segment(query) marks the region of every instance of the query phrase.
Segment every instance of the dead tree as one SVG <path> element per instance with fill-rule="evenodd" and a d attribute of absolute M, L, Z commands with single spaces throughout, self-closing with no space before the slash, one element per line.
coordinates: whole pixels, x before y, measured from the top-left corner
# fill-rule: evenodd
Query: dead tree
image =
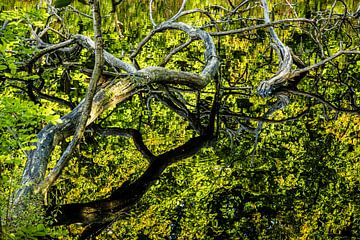
<path fill-rule="evenodd" d="M 219 138 L 219 132 L 225 131 L 233 138 L 242 131 L 248 131 L 258 136 L 264 122 L 274 123 L 295 120 L 306 114 L 308 110 L 290 119 L 276 120 L 270 118 L 275 111 L 286 108 L 290 101 L 290 97 L 295 95 L 308 97 L 316 100 L 316 104 L 323 104 L 333 110 L 359 114 L 359 109 L 355 100 L 346 108 L 330 102 L 320 95 L 301 91 L 297 87 L 310 72 L 331 62 L 338 57 L 343 55 L 360 56 L 359 41 L 355 48 L 345 49 L 341 46 L 338 52 L 326 56 L 323 43 L 316 34 L 320 34 L 317 26 L 327 21 L 353 21 L 357 14 L 346 14 L 339 16 L 328 16 L 324 19 L 286 19 L 275 21 L 271 20 L 266 0 L 261 0 L 264 17 L 262 23 L 226 31 L 207 31 L 205 27 L 219 27 L 223 22 L 231 23 L 231 18 L 249 10 L 257 5 L 246 0 L 229 10 L 224 8 L 225 13 L 222 19 L 216 21 L 211 11 L 197 9 L 184 11 L 186 0 L 178 12 L 171 18 L 157 25 L 152 17 L 151 2 L 149 11 L 153 28 L 139 44 L 131 55 L 132 64 L 123 61 L 104 49 L 102 37 L 99 1 L 91 1 L 93 16 L 87 16 L 93 18 L 94 39 L 80 34 L 74 35 L 63 41 L 55 44 L 43 42 L 41 36 L 52 29 L 48 25 L 40 34 L 33 33 L 41 50 L 32 56 L 22 67 L 30 72 L 41 63 L 41 58 L 57 53 L 65 62 L 69 56 L 78 57 L 81 50 L 86 49 L 95 54 L 95 64 L 90 72 L 91 78 L 84 99 L 76 106 L 62 99 L 52 96 L 48 96 L 35 86 L 29 86 L 29 92 L 46 99 L 70 106 L 73 110 L 62 118 L 59 124 L 48 124 L 38 133 L 35 149 L 29 152 L 20 187 L 15 193 L 12 205 L 14 218 L 25 208 L 32 204 L 43 206 L 43 197 L 55 183 L 68 163 L 76 147 L 80 142 L 86 130 L 104 136 L 119 136 L 132 138 L 138 150 L 148 162 L 148 167 L 140 177 L 132 182 L 126 182 L 106 198 L 86 203 L 74 203 L 58 206 L 52 206 L 46 214 L 51 215 L 57 210 L 55 224 L 62 225 L 81 223 L 87 226 L 82 237 L 97 234 L 110 223 L 133 207 L 168 166 L 196 154 L 203 148 L 212 146 Z M 256 117 L 233 111 L 226 101 L 226 96 L 234 94 L 242 86 L 228 87 L 218 75 L 221 60 L 213 38 L 234 35 L 252 35 L 257 29 L 267 29 L 271 41 L 271 45 L 277 54 L 278 72 L 269 79 L 260 81 L 256 93 L 265 98 L 275 97 L 276 101 L 271 104 L 264 115 Z M 98 126 L 92 123 L 106 110 L 123 103 L 135 95 L 150 91 L 150 98 L 155 99 L 187 121 L 195 134 L 189 141 L 160 155 L 154 155 L 144 143 L 141 132 L 137 130 Z M 313 32 L 308 32 L 323 51 L 322 60 L 308 66 L 301 57 L 282 41 L 277 34 L 275 27 L 287 23 L 299 23 L 308 24 Z M 158 33 L 173 29 L 187 33 L 189 40 L 173 49 L 160 65 L 140 69 L 136 63 L 136 57 L 148 41 Z M 195 41 L 201 41 L 205 49 L 203 70 L 199 72 L 173 70 L 165 67 L 168 61 L 178 52 Z M 187 91 L 199 92 L 210 84 L 214 84 L 211 100 L 203 104 L 199 101 L 195 109 L 191 110 L 188 103 L 181 98 L 182 94 Z M 178 20 L 183 16 L 196 13 L 204 14 L 210 20 L 209 25 L 202 28 L 196 28 Z M 49 160 L 55 146 L 72 136 L 73 137 L 53 169 L 46 175 Z M 104 66 L 110 66 L 114 72 L 104 71 Z M 356 98 L 356 93 L 349 88 L 352 99 Z M 257 126 L 246 124 L 249 120 L 257 122 Z M 120 2 L 113 1 L 114 10 Z M 152 86 L 158 86 L 157 91 L 151 91 Z M 100 84 L 98 83 L 103 76 L 106 80 Z M 230 120 L 236 124 L 229 124 Z"/>

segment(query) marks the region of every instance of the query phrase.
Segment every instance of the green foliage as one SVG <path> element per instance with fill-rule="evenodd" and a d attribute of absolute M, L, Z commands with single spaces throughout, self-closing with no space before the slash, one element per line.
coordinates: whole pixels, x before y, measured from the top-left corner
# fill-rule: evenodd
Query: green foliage
<path fill-rule="evenodd" d="M 62 228 L 48 227 L 53 222 L 49 217 L 45 217 L 45 214 L 40 206 L 34 206 L 26 210 L 26 214 L 24 214 L 25 218 L 16 218 L 16 221 L 12 221 L 12 225 L 7 225 L 6 226 L 7 222 L 3 222 L 3 231 L 4 239 L 10 240 L 23 239 L 32 239 L 37 240 L 35 239 L 50 238 L 57 238 L 65 235 L 66 231 Z"/>
<path fill-rule="evenodd" d="M 283 123 L 264 123 L 256 148 L 254 134 L 240 130 L 243 124 L 250 129 L 258 127 L 258 121 L 251 120 L 219 122 L 219 140 L 214 147 L 202 150 L 198 155 L 169 167 L 133 209 L 118 219 L 100 238 L 109 239 L 324 239 L 360 236 L 360 203 L 358 199 L 360 178 L 360 118 L 346 113 L 338 114 L 321 106 L 319 102 L 299 96 L 292 96 L 290 105 L 272 115 L 272 120 L 280 120 L 295 116 L 311 107 L 306 115 L 294 121 Z M 7 221 L 12 192 L 17 188 L 27 155 L 33 148 L 37 133 L 48 123 L 56 124 L 59 117 L 69 112 L 68 108 L 47 100 L 30 97 L 26 90 L 29 83 L 38 86 L 45 85 L 47 94 L 70 101 L 76 105 L 84 96 L 89 79 L 88 75 L 57 60 L 52 63 L 56 67 L 47 72 L 41 69 L 46 60 L 40 59 L 29 72 L 20 65 L 39 50 L 28 41 L 31 35 L 30 23 L 34 29 L 43 29 L 49 16 L 42 10 L 20 10 L 0 11 L 0 23 L 10 20 L 9 25 L 0 31 L 0 115 L 0 196 L 1 216 Z M 103 137 L 86 132 L 84 138 L 61 177 L 49 193 L 49 205 L 79 202 L 87 202 L 106 197 L 125 182 L 137 179 L 148 165 L 131 140 L 119 137 Z M 154 99 L 148 102 L 144 93 L 104 113 L 96 123 L 108 126 L 139 129 L 148 148 L 157 155 L 179 146 L 195 135 L 185 120 Z M 270 42 L 267 32 L 261 29 L 249 38 L 235 35 L 215 39 L 221 59 L 221 78 L 224 89 L 236 86 L 256 88 L 261 80 L 271 77 L 278 69 L 276 53 L 268 48 Z M 343 56 L 319 70 L 311 72 L 299 85 L 298 89 L 321 95 L 339 107 L 348 107 L 349 101 L 345 96 L 350 88 L 359 94 L 360 59 L 353 56 Z M 114 15 L 103 18 L 104 42 L 107 50 L 125 61 L 137 43 L 153 28 L 145 14 L 149 3 L 142 1 L 124 1 L 118 7 L 118 16 L 123 27 L 120 32 L 116 30 Z M 82 230 L 81 226 L 71 225 L 70 232 L 51 226 L 51 219 L 46 219 L 41 209 L 35 207 L 26 214 L 30 218 L 18 219 L 18 232 L 12 232 L 10 227 L 5 229 L 5 236 L 11 239 L 53 237 L 71 238 Z M 314 31 L 312 25 L 301 26 L 296 23 L 275 30 L 281 33 L 281 39 L 310 65 L 322 59 L 320 45 L 313 39 Z M 159 64 L 170 50 L 189 39 L 178 31 L 166 31 L 153 38 L 144 48 L 137 59 L 142 68 Z M 275 99 L 261 99 L 253 90 L 222 97 L 223 105 L 229 106 L 230 110 L 252 117 L 262 117 Z M 200 72 L 205 61 L 202 54 L 204 47 L 200 42 L 196 42 L 175 55 L 166 67 L 178 70 Z M 60 10 L 59 14 L 65 19 L 65 27 L 56 21 L 51 27 L 67 36 L 80 32 L 92 37 L 91 20 L 74 13 Z M 338 37 L 342 36 L 344 46 L 351 48 L 360 42 L 350 27 L 340 32 L 324 31 L 322 41 L 328 45 L 327 55 L 339 50 Z M 330 1 L 299 1 L 295 7 L 300 16 L 321 18 L 313 13 L 324 9 Z M 155 21 L 159 22 L 173 15 L 181 1 L 161 1 L 154 9 Z M 275 19 L 295 17 L 289 7 L 282 4 L 272 4 Z M 93 65 L 92 52 L 82 50 L 78 64 L 91 70 Z M 47 167 L 53 168 L 70 139 L 57 145 Z M 87 13 L 90 7 L 70 0 L 56 0 L 53 5 L 58 8 L 72 4 Z M 201 25 L 208 20 L 202 15 L 191 15 L 180 20 L 195 25 Z M 215 86 L 211 83 L 200 95 L 201 100 L 209 104 Z M 219 24 L 220 30 L 230 30 L 250 24 L 233 19 L 234 24 Z M 197 105 L 197 93 L 186 93 L 183 98 L 193 105 Z M 47 42 L 56 43 L 63 39 L 57 33 L 49 32 Z M 188 8 L 205 7 L 206 1 L 189 1 Z M 102 7 L 104 13 L 110 13 L 110 1 L 104 1 Z M 334 7 L 335 14 L 344 13 L 344 9 L 338 4 Z M 252 14 L 259 18 L 263 13 L 256 8 Z M 227 126 L 239 130 L 236 134 L 226 130 Z M 217 17 L 224 15 L 224 10 L 218 9 Z M 112 66 L 106 66 L 105 70 L 113 71 Z M 321 83 L 315 89 L 314 80 Z M 159 86 L 148 86 L 154 90 Z M 217 30 L 209 26 L 209 31 Z"/>
<path fill-rule="evenodd" d="M 0 203 L 1 215 L 3 219 L 1 224 L 4 225 L 4 236 L 8 239 L 21 239 L 25 238 L 38 239 L 38 237 L 47 235 L 56 236 L 62 235 L 58 231 L 42 224 L 49 221 L 44 219 L 44 214 L 40 212 L 41 210 L 40 206 L 28 209 L 29 213 L 24 215 L 27 219 L 17 219 L 16 223 L 20 228 L 14 228 L 14 226 L 7 226 L 11 207 L 12 197 L 12 193 L 19 187 L 19 183 L 23 168 L 25 164 L 26 156 L 30 150 L 35 149 L 33 144 L 36 140 L 36 134 L 44 125 L 56 120 L 60 117 L 50 109 L 38 106 L 32 102 L 18 97 L 13 93 L 9 91 L 5 91 L 0 94 L 0 131 L 1 135 L 0 146 L 0 170 L 1 174 L 0 183 L 1 188 Z"/>

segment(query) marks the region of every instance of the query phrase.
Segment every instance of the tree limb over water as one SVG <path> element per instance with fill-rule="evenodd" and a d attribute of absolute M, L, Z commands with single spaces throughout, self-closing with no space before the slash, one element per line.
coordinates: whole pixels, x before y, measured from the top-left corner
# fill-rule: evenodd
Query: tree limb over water
<path fill-rule="evenodd" d="M 344 32 L 344 37 L 348 42 L 339 41 L 339 50 L 332 54 L 328 40 L 319 31 L 332 31 L 330 21 L 343 21 L 356 28 L 352 22 L 357 15 L 346 14 L 335 17 L 331 14 L 324 19 L 304 18 L 270 20 L 270 12 L 267 0 L 261 0 L 263 17 L 249 20 L 243 19 L 229 20 L 234 16 L 249 12 L 258 6 L 250 1 L 243 1 L 235 7 L 231 2 L 232 10 L 218 6 L 211 6 L 226 13 L 219 17 L 216 12 L 201 9 L 185 10 L 186 1 L 182 2 L 180 9 L 175 15 L 162 23 L 156 24 L 153 15 L 153 1 L 150 1 L 149 10 L 153 28 L 137 45 L 128 58 L 134 63 L 129 63 L 118 57 L 104 46 L 100 6 L 99 1 L 91 1 L 92 6 L 94 39 L 79 33 L 72 35 L 58 43 L 42 40 L 51 29 L 48 25 L 37 35 L 36 30 L 32 32 L 39 48 L 31 57 L 21 63 L 20 69 L 41 75 L 45 69 L 50 71 L 61 66 L 67 71 L 80 70 L 91 76 L 82 100 L 75 106 L 68 89 L 68 100 L 47 94 L 43 83 L 34 78 L 30 84 L 22 79 L 1 78 L 1 81 L 26 85 L 30 99 L 42 98 L 72 107 L 70 112 L 61 117 L 59 122 L 46 125 L 39 132 L 33 149 L 28 151 L 20 186 L 14 194 L 12 205 L 13 220 L 20 214 L 22 209 L 29 208 L 33 203 L 44 208 L 41 196 L 47 195 L 73 156 L 77 146 L 81 145 L 83 137 L 89 132 L 104 137 L 114 136 L 131 138 L 136 148 L 148 164 L 143 173 L 133 181 L 127 181 L 119 186 L 115 186 L 111 194 L 103 198 L 83 203 L 73 203 L 51 206 L 46 213 L 50 216 L 55 216 L 55 225 L 66 225 L 80 223 L 88 227 L 82 237 L 96 236 L 101 230 L 133 208 L 170 165 L 194 156 L 203 149 L 213 146 L 225 138 L 222 133 L 227 133 L 232 142 L 245 131 L 255 135 L 253 156 L 264 123 L 275 124 L 291 121 L 295 121 L 309 113 L 311 108 L 321 104 L 333 111 L 360 114 L 357 99 L 358 93 L 350 83 L 342 80 L 332 82 L 317 76 L 313 76 L 313 72 L 323 70 L 329 65 L 340 72 L 336 59 L 345 58 L 348 69 L 359 60 L 360 52 L 358 39 L 351 40 Z M 168 148 L 159 154 L 154 153 L 144 140 L 143 132 L 139 129 L 104 126 L 98 123 L 101 115 L 106 111 L 126 105 L 134 96 L 141 96 L 143 104 L 151 116 L 151 101 L 155 100 L 170 111 L 180 116 L 187 124 L 193 135 L 177 146 Z M 263 43 L 267 41 L 272 49 L 270 54 L 262 59 L 264 71 L 269 70 L 257 83 L 256 92 L 265 101 L 270 99 L 260 114 L 252 114 L 254 103 L 249 100 L 256 93 L 239 80 L 244 80 L 251 66 L 247 66 L 237 79 L 230 80 L 230 76 L 223 77 L 228 68 L 235 67 L 230 62 L 228 66 L 224 56 L 228 47 L 221 46 L 223 39 L 240 36 L 245 33 L 258 37 Z M 183 33 L 188 39 L 169 50 L 161 63 L 142 68 L 136 64 L 145 49 L 158 35 L 174 31 Z M 288 23 L 295 23 L 297 29 L 292 35 L 299 34 L 301 38 L 310 38 L 318 46 L 315 59 L 302 59 L 301 53 L 289 40 L 285 41 L 280 33 Z M 166 68 L 176 55 L 184 51 L 198 41 L 202 44 L 196 47 L 204 52 L 195 57 L 202 63 L 201 71 L 188 70 L 186 66 L 174 69 Z M 313 99 L 303 110 L 283 119 L 277 118 L 275 113 L 288 107 L 298 96 Z M 329 94 L 319 88 L 320 83 L 343 85 L 345 91 L 338 99 L 327 99 Z M 195 27 L 188 23 L 177 21 L 197 13 L 204 14 L 210 22 L 201 27 Z M 66 142 L 71 136 L 72 138 L 53 168 L 49 170 L 49 161 L 54 155 L 55 148 Z M 94 65 L 91 69 L 81 65 L 82 51 L 94 56 Z M 122 4 L 113 1 L 114 10 Z M 223 25 L 231 25 L 232 29 L 226 30 Z M 343 30 L 340 24 L 335 26 L 336 30 Z M 262 37 L 259 31 L 268 30 Z M 65 73 L 61 81 L 66 85 Z M 308 87 L 308 82 L 312 82 L 313 89 Z M 273 57 L 273 49 L 278 57 Z M 77 60 L 80 64 L 71 64 Z M 272 73 L 276 65 L 278 70 Z M 66 35 L 55 32 L 62 37 Z M 4 24 L 2 31 L 7 28 Z M 318 92 L 310 92 L 314 89 Z"/>

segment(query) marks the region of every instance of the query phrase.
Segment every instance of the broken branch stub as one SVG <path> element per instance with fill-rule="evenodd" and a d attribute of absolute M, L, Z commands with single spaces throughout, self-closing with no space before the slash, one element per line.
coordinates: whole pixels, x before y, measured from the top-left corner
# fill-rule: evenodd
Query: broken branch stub
<path fill-rule="evenodd" d="M 273 93 L 275 88 L 284 82 L 288 80 L 288 79 L 291 74 L 291 68 L 293 61 L 290 49 L 284 45 L 277 35 L 272 26 L 269 26 L 269 33 L 271 38 L 273 42 L 272 46 L 274 47 L 278 54 L 279 58 L 279 69 L 277 73 L 271 79 L 262 81 L 259 85 L 257 91 L 260 96 L 263 97 L 271 96 Z M 271 23 L 269 15 L 269 11 L 268 6 L 266 0 L 262 0 L 262 3 L 264 11 L 264 16 L 265 24 L 269 24 Z"/>

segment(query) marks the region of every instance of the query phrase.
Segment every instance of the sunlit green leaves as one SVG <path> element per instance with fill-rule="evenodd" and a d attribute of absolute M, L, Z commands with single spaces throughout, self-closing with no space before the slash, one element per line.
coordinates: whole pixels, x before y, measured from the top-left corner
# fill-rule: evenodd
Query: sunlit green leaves
<path fill-rule="evenodd" d="M 194 156 L 168 168 L 133 209 L 114 223 L 112 231 L 104 232 L 103 239 L 113 238 L 130 239 L 144 238 L 159 239 L 281 239 L 332 238 L 347 231 L 359 236 L 359 203 L 357 196 L 359 191 L 360 151 L 359 143 L 360 119 L 346 114 L 337 114 L 321 106 L 318 101 L 302 97 L 291 97 L 291 104 L 271 116 L 271 120 L 282 120 L 301 113 L 311 107 L 307 114 L 295 121 L 263 124 L 256 147 L 253 133 L 240 130 L 243 123 L 251 129 L 258 126 L 257 120 L 227 121 L 238 133 L 229 133 L 219 116 L 219 137 L 216 144 Z M 37 50 L 38 45 L 31 32 L 40 33 L 48 22 L 52 29 L 41 40 L 51 44 L 58 43 L 68 36 L 80 32 L 89 36 L 93 36 L 91 19 L 65 8 L 58 11 L 64 21 L 47 21 L 49 16 L 42 10 L 0 12 L 0 21 L 10 20 L 8 26 L 0 31 L 0 74 L 2 78 L 0 100 L 0 162 L 2 194 L 0 200 L 1 208 L 5 209 L 12 191 L 16 187 L 27 153 L 33 149 L 37 134 L 44 125 L 58 123 L 59 116 L 68 113 L 69 109 L 43 99 L 28 99 L 27 83 L 39 87 L 44 84 L 44 93 L 71 101 L 75 105 L 83 99 L 90 77 L 83 72 L 93 68 L 93 54 L 83 49 L 75 63 L 60 61 L 62 52 L 55 52 L 53 58 L 43 57 L 36 62 L 30 71 L 21 67 Z M 49 193 L 49 199 L 56 204 L 91 201 L 108 196 L 126 181 L 135 181 L 144 171 L 149 164 L 137 150 L 132 140 L 119 137 L 102 137 L 87 131 L 72 159 L 59 180 Z M 224 87 L 239 87 L 237 94 L 222 97 L 221 106 L 248 116 L 262 117 L 276 98 L 261 99 L 255 92 L 259 82 L 272 76 L 279 70 L 276 52 L 269 46 L 270 42 L 266 28 L 242 35 L 214 38 L 221 61 L 220 80 Z M 158 155 L 182 144 L 196 134 L 185 120 L 155 99 L 148 100 L 145 92 L 140 96 L 134 96 L 131 100 L 105 112 L 96 123 L 105 126 L 137 129 L 142 133 L 145 143 L 154 154 Z M 153 28 L 148 18 L 148 4 L 142 1 L 123 1 L 118 6 L 116 19 L 112 13 L 110 1 L 103 1 L 102 10 L 107 14 L 103 21 L 103 33 L 106 50 L 129 63 L 128 55 Z M 319 32 L 311 25 L 296 23 L 276 27 L 281 39 L 310 66 L 340 49 L 338 38 L 343 35 L 343 46 L 352 47 L 358 46 L 358 37 L 349 26 L 348 31 L 332 32 L 326 28 L 323 37 L 318 36 Z M 347 102 L 336 101 L 341 96 L 345 96 L 352 87 L 358 93 L 359 60 L 355 57 L 343 56 L 320 69 L 312 71 L 297 88 L 306 91 L 314 91 L 342 107 L 349 107 L 349 97 L 343 97 Z M 171 50 L 189 39 L 183 32 L 170 30 L 158 34 L 145 46 L 137 58 L 141 68 L 158 65 Z M 166 68 L 200 73 L 206 61 L 203 56 L 204 47 L 199 40 L 175 55 Z M 300 1 L 292 8 L 271 2 L 274 19 L 302 17 L 307 14 L 306 4 L 316 10 L 317 28 L 324 27 L 319 11 L 327 7 L 320 1 Z M 219 29 L 205 27 L 208 31 L 229 30 L 259 23 L 263 12 L 260 8 L 254 10 L 252 18 L 237 19 L 235 15 L 218 24 Z M 181 1 L 156 1 L 159 5 L 154 10 L 156 22 L 170 18 L 177 10 Z M 44 224 L 34 224 L 17 235 L 8 234 L 14 238 L 38 238 L 50 231 Z M 71 139 L 65 139 L 56 146 L 48 166 L 50 171 Z M 82 13 L 89 13 L 89 6 L 77 4 L 84 1 L 58 0 L 53 3 L 59 9 L 73 3 Z M 200 14 L 181 17 L 182 21 L 198 26 L 211 22 Z M 198 96 L 209 104 L 215 90 L 213 82 Z M 228 1 L 222 1 L 227 8 L 219 9 L 208 7 L 217 20 L 231 8 Z M 217 1 L 188 1 L 187 9 L 220 3 Z M 182 96 L 190 104 L 189 109 L 193 111 L 197 102 L 197 93 L 187 93 Z M 334 8 L 334 13 L 345 13 L 339 1 Z M 80 227 L 71 225 L 72 234 L 78 234 Z M 148 86 L 147 91 L 155 91 L 157 86 Z M 335 24 L 330 19 L 331 28 L 347 23 Z M 114 71 L 113 66 L 105 66 L 106 71 Z M 208 119 L 205 113 L 202 119 L 204 125 Z M 328 44 L 329 49 L 321 49 L 322 44 Z M 317 88 L 313 87 L 316 81 L 322 82 Z"/>

